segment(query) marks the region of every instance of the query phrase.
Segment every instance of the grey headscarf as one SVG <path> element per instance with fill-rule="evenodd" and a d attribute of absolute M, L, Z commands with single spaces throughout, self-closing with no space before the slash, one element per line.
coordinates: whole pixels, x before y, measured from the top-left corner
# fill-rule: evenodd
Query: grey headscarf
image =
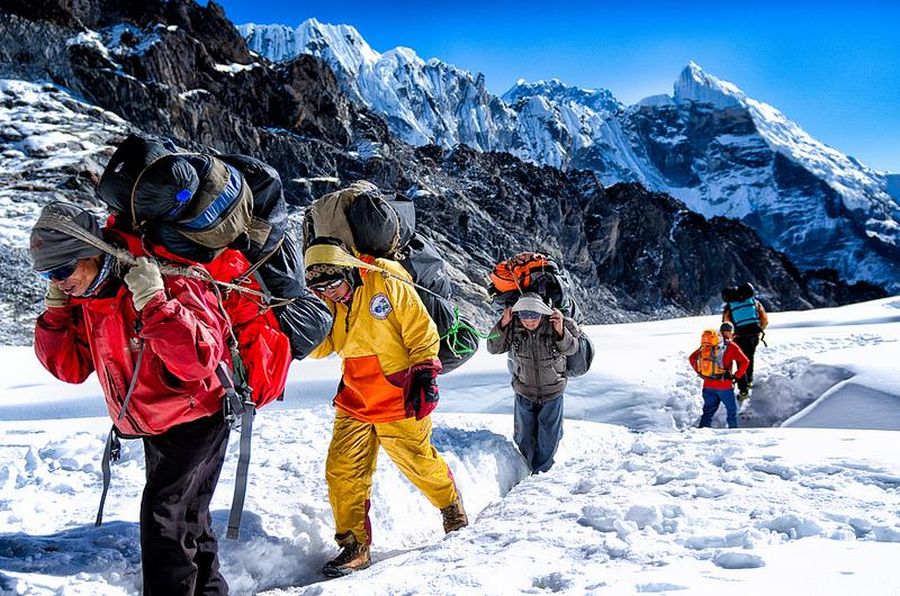
<path fill-rule="evenodd" d="M 39 272 L 50 271 L 80 259 L 88 258 L 102 254 L 101 250 L 94 246 L 47 225 L 47 216 L 52 214 L 66 217 L 95 236 L 102 239 L 101 228 L 93 214 L 88 211 L 70 203 L 62 202 L 54 202 L 44 207 L 31 232 L 30 247 L 34 270 Z"/>

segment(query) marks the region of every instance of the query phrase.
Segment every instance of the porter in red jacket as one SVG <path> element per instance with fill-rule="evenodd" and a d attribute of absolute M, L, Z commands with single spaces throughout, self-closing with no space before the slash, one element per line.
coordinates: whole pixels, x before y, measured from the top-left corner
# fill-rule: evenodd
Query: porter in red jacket
<path fill-rule="evenodd" d="M 216 539 L 211 530 L 209 505 L 224 458 L 229 431 L 221 411 L 224 391 L 214 369 L 229 356 L 225 341 L 227 325 L 207 284 L 182 277 L 162 278 L 158 265 L 144 256 L 122 276 L 117 260 L 92 244 L 61 230 L 58 222 L 62 218 L 98 239 L 103 236 L 93 215 L 69 203 L 53 203 L 44 208 L 31 233 L 31 252 L 36 272 L 49 280 L 45 312 L 36 320 L 35 351 L 46 368 L 61 380 L 78 384 L 96 371 L 116 430 L 122 435 L 143 437 L 147 479 L 140 510 L 143 591 L 145 595 L 227 594 L 227 584 L 219 572 Z"/>

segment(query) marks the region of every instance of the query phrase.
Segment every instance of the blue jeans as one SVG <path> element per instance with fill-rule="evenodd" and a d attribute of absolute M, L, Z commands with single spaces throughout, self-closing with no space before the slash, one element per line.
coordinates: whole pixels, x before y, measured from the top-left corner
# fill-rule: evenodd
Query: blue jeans
<path fill-rule="evenodd" d="M 712 419 L 720 404 L 723 403 L 726 409 L 726 420 L 729 428 L 737 428 L 737 405 L 733 389 L 714 389 L 704 388 L 702 391 L 704 401 L 703 412 L 699 424 L 700 428 L 711 426 Z"/>
<path fill-rule="evenodd" d="M 556 451 L 562 435 L 563 405 L 563 394 L 539 404 L 531 401 L 516 393 L 514 408 L 514 441 L 533 473 L 546 472 L 552 467 Z"/>

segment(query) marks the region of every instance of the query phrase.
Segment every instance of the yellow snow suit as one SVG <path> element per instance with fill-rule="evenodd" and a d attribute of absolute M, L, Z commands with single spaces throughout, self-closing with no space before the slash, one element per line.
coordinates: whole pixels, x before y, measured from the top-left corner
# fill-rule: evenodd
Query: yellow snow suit
<path fill-rule="evenodd" d="M 350 532 L 361 543 L 371 543 L 371 531 L 367 514 L 379 444 L 414 486 L 420 489 L 433 505 L 442 509 L 452 504 L 458 497 L 451 470 L 431 444 L 431 416 L 418 420 L 406 416 L 404 404 L 405 388 L 411 365 L 436 360 L 439 348 L 437 329 L 412 285 L 401 280 L 412 280 L 400 264 L 390 260 L 365 258 L 364 265 L 360 267 L 362 282 L 355 290 L 349 306 L 324 299 L 334 317 L 331 332 L 311 356 L 319 359 L 335 352 L 343 358 L 343 375 L 334 403 L 337 411 L 326 463 L 326 478 L 336 526 L 336 540 L 346 542 Z M 312 246 L 306 253 L 306 266 L 322 263 L 355 266 L 359 261 L 334 246 Z"/>

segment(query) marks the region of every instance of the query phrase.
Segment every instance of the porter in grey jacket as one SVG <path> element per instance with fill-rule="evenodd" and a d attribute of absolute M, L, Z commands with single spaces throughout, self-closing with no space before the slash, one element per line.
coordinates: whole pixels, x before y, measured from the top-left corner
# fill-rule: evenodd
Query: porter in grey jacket
<path fill-rule="evenodd" d="M 564 318 L 563 334 L 561 338 L 557 336 L 548 317 L 544 317 L 539 326 L 533 331 L 526 330 L 516 316 L 507 325 L 501 328 L 499 321 L 491 331 L 491 337 L 487 342 L 488 351 L 493 354 L 509 353 L 508 365 L 512 376 L 512 386 L 515 392 L 531 401 L 539 403 L 562 394 L 566 387 L 566 356 L 576 353 L 578 346 L 577 337 L 580 333 L 576 323 L 571 318 Z"/>

